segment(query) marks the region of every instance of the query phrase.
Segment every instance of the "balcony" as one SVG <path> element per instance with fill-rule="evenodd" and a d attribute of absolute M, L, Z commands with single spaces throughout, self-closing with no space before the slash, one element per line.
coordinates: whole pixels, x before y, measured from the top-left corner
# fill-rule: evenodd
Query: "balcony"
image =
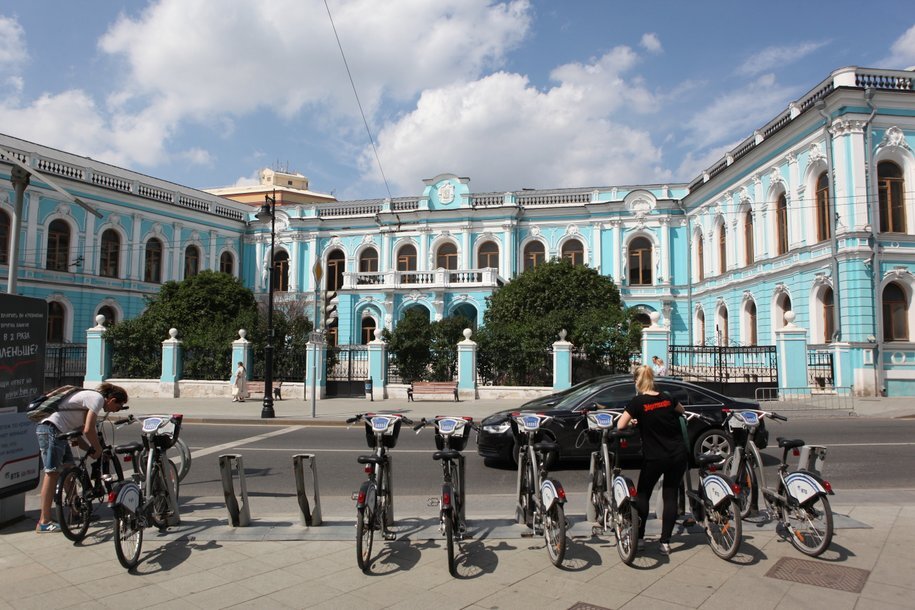
<path fill-rule="evenodd" d="M 491 268 L 464 270 L 448 270 L 440 268 L 432 271 L 398 271 L 376 272 L 344 272 L 343 290 L 376 290 L 441 289 L 496 288 L 505 282 L 498 274 L 498 269 Z"/>

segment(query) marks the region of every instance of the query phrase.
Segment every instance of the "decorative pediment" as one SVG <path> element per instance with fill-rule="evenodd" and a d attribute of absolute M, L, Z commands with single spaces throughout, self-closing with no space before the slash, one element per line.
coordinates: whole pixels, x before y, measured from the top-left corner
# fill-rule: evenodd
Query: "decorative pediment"
<path fill-rule="evenodd" d="M 785 285 L 785 284 L 780 282 L 775 285 L 774 289 L 774 293 L 777 295 L 781 295 L 783 294 L 788 295 L 788 291 L 786 286 Z"/>
<path fill-rule="evenodd" d="M 754 301 L 752 293 L 750 290 L 744 290 L 742 296 L 742 303 L 746 303 L 749 301 Z"/>
<path fill-rule="evenodd" d="M 623 201 L 624 205 L 629 212 L 638 218 L 642 219 L 656 208 L 657 202 L 653 194 L 648 191 L 642 190 L 637 190 L 628 194 Z"/>
<path fill-rule="evenodd" d="M 887 271 L 884 276 L 884 280 L 901 280 L 905 279 L 911 281 L 915 278 L 906 266 L 896 266 L 891 270 Z"/>
<path fill-rule="evenodd" d="M 809 159 L 811 164 L 820 161 L 825 161 L 825 155 L 818 143 L 812 143 L 809 148 Z"/>
<path fill-rule="evenodd" d="M 579 229 L 577 225 L 571 224 L 573 225 L 569 225 L 566 229 L 566 235 L 580 235 L 580 233 Z"/>
<path fill-rule="evenodd" d="M 892 148 L 897 148 L 907 150 L 911 150 L 906 140 L 904 132 L 897 126 L 892 126 L 885 131 L 883 139 L 877 149 Z"/>

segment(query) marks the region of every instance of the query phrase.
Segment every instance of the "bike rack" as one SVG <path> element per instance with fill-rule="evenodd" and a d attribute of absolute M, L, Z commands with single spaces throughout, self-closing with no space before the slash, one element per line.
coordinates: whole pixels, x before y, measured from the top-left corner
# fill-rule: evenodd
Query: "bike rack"
<path fill-rule="evenodd" d="M 226 505 L 229 515 L 229 521 L 232 527 L 246 527 L 250 525 L 250 516 L 243 462 L 241 454 L 225 454 L 219 456 L 219 464 Z M 235 493 L 233 470 L 238 476 L 241 501 L 240 505 Z"/>
<path fill-rule="evenodd" d="M 825 462 L 826 454 L 826 447 L 819 445 L 804 445 L 799 449 L 798 469 L 808 471 L 820 476 Z"/>
<path fill-rule="evenodd" d="M 307 526 L 320 526 L 322 522 L 317 470 L 316 455 L 312 454 L 295 454 L 293 458 L 293 469 L 296 485 L 298 502 L 303 523 Z M 311 510 L 306 490 L 305 477 L 305 464 L 307 460 L 312 474 L 314 509 Z"/>

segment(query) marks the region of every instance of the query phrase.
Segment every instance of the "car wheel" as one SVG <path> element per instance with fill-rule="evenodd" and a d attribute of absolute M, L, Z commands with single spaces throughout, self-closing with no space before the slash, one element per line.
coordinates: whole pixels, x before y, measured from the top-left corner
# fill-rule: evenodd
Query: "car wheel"
<path fill-rule="evenodd" d="M 711 428 L 702 432 L 695 440 L 693 446 L 693 456 L 695 457 L 704 453 L 718 453 L 728 457 L 733 449 L 733 439 L 728 433 L 719 428 Z"/>

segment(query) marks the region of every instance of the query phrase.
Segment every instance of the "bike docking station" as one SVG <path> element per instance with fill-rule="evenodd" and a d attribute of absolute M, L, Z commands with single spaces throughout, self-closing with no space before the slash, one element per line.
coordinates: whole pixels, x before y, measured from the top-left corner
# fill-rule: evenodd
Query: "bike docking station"
<path fill-rule="evenodd" d="M 293 458 L 293 471 L 296 484 L 297 496 L 301 521 L 307 527 L 322 525 L 322 520 L 317 468 L 316 454 L 295 454 Z M 314 503 L 312 510 L 308 498 L 305 477 L 305 462 L 307 462 L 311 472 Z"/>
<path fill-rule="evenodd" d="M 241 454 L 224 454 L 219 456 L 219 463 L 226 506 L 229 516 L 229 526 L 234 527 L 248 527 L 251 521 L 245 477 L 243 458 Z M 240 500 L 236 497 L 234 481 L 235 473 L 237 473 L 240 495 Z"/>

